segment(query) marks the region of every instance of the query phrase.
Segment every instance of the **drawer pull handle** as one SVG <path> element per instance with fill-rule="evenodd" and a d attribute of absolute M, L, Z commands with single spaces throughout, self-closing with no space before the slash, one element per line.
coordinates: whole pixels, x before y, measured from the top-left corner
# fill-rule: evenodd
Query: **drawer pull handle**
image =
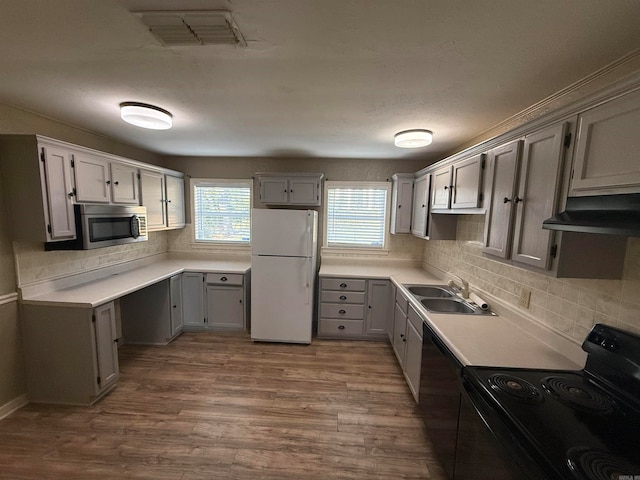
<path fill-rule="evenodd" d="M 341 300 L 346 300 L 347 298 L 346 296 L 342 295 L 338 298 Z"/>
<path fill-rule="evenodd" d="M 346 288 L 347 286 L 347 284 L 345 283 L 341 283 L 340 286 L 342 288 Z"/>
<path fill-rule="evenodd" d="M 344 330 L 345 328 L 345 326 L 343 325 L 339 325 L 338 328 L 340 330 Z"/>
<path fill-rule="evenodd" d="M 338 313 L 342 314 L 346 314 L 346 311 L 343 309 L 342 309 L 338 311 L 340 312 Z"/>
<path fill-rule="evenodd" d="M 228 280 L 226 276 L 224 276 L 220 278 L 220 281 L 225 282 Z"/>

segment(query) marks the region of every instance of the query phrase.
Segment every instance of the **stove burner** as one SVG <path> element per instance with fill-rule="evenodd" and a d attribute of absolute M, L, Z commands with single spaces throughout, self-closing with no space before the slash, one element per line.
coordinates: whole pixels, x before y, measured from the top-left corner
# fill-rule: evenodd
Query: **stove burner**
<path fill-rule="evenodd" d="M 616 406 L 614 401 L 604 395 L 597 392 L 582 381 L 560 377 L 551 376 L 543 378 L 541 382 L 544 389 L 548 393 L 553 397 L 569 406 L 588 412 L 608 414 L 612 412 Z"/>
<path fill-rule="evenodd" d="M 592 449 L 588 447 L 573 447 L 567 453 L 567 464 L 576 479 L 581 480 L 619 480 L 627 478 L 637 478 L 640 474 L 640 466 L 629 463 L 628 461 L 603 450 Z"/>
<path fill-rule="evenodd" d="M 493 390 L 506 393 L 521 400 L 529 402 L 537 402 L 542 400 L 539 390 L 533 385 L 525 380 L 511 375 L 503 374 L 493 374 L 488 380 L 490 385 Z"/>

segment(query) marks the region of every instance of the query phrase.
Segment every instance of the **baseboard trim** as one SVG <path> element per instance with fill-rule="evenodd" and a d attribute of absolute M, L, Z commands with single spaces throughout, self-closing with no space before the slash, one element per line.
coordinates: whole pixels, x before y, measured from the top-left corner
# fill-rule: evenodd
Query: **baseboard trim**
<path fill-rule="evenodd" d="M 20 408 L 28 404 L 29 400 L 27 394 L 23 394 L 1 406 L 0 407 L 0 420 L 4 418 Z"/>

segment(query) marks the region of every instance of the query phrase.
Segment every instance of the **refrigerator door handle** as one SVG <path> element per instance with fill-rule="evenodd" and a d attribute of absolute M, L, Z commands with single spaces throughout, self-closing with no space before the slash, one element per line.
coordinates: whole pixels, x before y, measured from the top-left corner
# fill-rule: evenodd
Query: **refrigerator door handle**
<path fill-rule="evenodd" d="M 309 256 L 306 260 L 307 264 L 308 262 L 308 267 L 307 269 L 308 273 L 306 281 L 306 299 L 305 304 L 310 304 L 311 300 L 311 294 L 312 274 L 313 276 L 312 267 L 312 260 Z"/>

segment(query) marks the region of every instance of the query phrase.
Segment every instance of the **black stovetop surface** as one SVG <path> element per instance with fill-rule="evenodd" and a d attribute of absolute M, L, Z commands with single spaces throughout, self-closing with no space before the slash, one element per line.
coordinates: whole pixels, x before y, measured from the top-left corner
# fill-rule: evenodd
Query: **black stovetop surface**
<path fill-rule="evenodd" d="M 534 459 L 550 477 L 565 480 L 627 480 L 624 475 L 637 475 L 640 480 L 640 399 L 634 399 L 624 395 L 587 371 L 562 371 L 493 367 L 466 367 L 463 375 L 481 394 L 519 439 Z"/>

